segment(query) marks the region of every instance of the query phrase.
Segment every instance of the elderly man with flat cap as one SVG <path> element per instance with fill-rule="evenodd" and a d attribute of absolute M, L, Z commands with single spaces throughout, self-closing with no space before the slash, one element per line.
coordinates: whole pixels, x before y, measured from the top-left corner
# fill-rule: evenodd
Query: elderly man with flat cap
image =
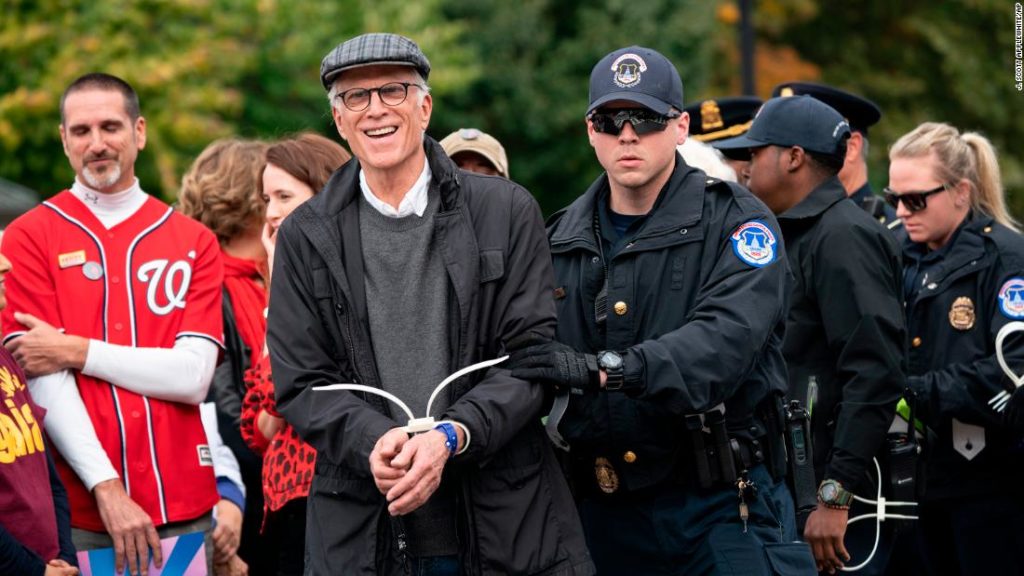
<path fill-rule="evenodd" d="M 458 171 L 437 142 L 425 135 L 433 107 L 427 84 L 430 63 L 413 40 L 393 34 L 365 34 L 338 45 L 322 62 L 321 77 L 338 131 L 348 143 L 355 158 L 332 175 L 323 192 L 294 211 L 279 230 L 268 325 L 268 339 L 279 411 L 318 452 L 307 517 L 307 569 L 314 574 L 411 574 L 415 576 L 506 574 L 593 574 L 593 570 L 568 488 L 542 427 L 540 413 L 546 399 L 543 385 L 514 377 L 500 365 L 461 376 L 431 399 L 435 387 L 449 374 L 475 363 L 501 357 L 520 341 L 553 336 L 555 317 L 551 263 L 539 209 L 531 194 L 511 181 Z M 375 391 L 399 397 L 418 417 L 429 411 L 440 423 L 418 434 L 407 431 L 404 413 Z M 316 390 L 333 383 L 357 383 L 366 391 Z"/>
<path fill-rule="evenodd" d="M 846 157 L 850 126 L 836 110 L 809 96 L 770 99 L 761 109 L 746 135 L 718 143 L 718 146 L 752 151 L 749 187 L 778 217 L 792 274 L 788 315 L 783 349 L 788 369 L 790 397 L 805 402 L 810 413 L 814 465 L 819 486 L 816 508 L 809 513 L 803 535 L 813 549 L 820 570 L 833 572 L 852 559 L 859 565 L 872 550 L 874 523 L 860 523 L 867 546 L 848 550 L 851 539 L 846 527 L 854 494 L 875 498 L 872 458 L 880 454 L 901 393 L 905 385 L 905 324 L 902 309 L 902 269 L 898 247 L 892 235 L 849 201 L 838 175 Z M 884 558 L 879 557 L 873 566 L 885 568 Z"/>
<path fill-rule="evenodd" d="M 792 504 L 780 499 L 773 455 L 781 456 L 777 395 L 786 389 L 780 342 L 784 326 L 787 268 L 777 223 L 767 207 L 742 186 L 712 178 L 685 163 L 675 148 L 686 140 L 689 117 L 683 110 L 683 86 L 674 64 L 653 49 L 634 46 L 608 53 L 592 70 L 586 119 L 587 137 L 605 171 L 575 202 L 549 220 L 549 239 L 554 259 L 559 317 L 556 342 L 538 344 L 513 354 L 513 375 L 542 379 L 567 394 L 558 398 L 547 425 L 570 446 L 568 456 L 590 550 L 601 574 L 814 574 L 813 560 L 806 544 L 796 542 Z"/>

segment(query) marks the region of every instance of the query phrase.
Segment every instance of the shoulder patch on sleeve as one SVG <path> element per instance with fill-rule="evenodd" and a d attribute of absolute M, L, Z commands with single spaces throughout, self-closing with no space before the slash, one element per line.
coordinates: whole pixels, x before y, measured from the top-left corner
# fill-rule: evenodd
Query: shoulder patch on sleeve
<path fill-rule="evenodd" d="M 1016 277 L 1005 282 L 999 291 L 998 296 L 1000 309 L 1005 316 L 1012 319 L 1019 319 L 1024 318 L 1024 278 Z"/>
<path fill-rule="evenodd" d="M 775 261 L 776 251 L 775 246 L 777 242 L 774 232 L 764 222 L 757 220 L 751 220 L 737 227 L 730 237 L 736 256 L 744 262 L 755 267 L 763 267 Z"/>

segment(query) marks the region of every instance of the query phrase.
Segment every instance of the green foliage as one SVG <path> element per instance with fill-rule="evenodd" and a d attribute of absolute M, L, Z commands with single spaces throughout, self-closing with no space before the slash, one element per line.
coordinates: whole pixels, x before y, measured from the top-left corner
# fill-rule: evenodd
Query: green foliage
<path fill-rule="evenodd" d="M 783 25 L 759 26 L 765 38 L 794 46 L 804 58 L 822 66 L 822 81 L 863 94 L 880 104 L 884 119 L 871 131 L 870 175 L 876 190 L 887 182 L 887 148 L 897 139 L 924 121 L 945 121 L 965 131 L 978 131 L 990 139 L 1000 152 L 1000 163 L 1012 213 L 1024 216 L 1024 164 L 1014 145 L 1024 131 L 1024 117 L 1020 113 L 1024 95 L 1015 90 L 1013 78 L 1013 3 L 991 0 L 964 0 L 937 2 L 875 0 L 861 3 L 829 3 L 826 10 L 791 10 L 796 16 Z M 768 4 L 806 5 L 806 0 L 776 0 Z"/>
<path fill-rule="evenodd" d="M 438 10 L 433 0 L 413 4 L 396 0 L 333 0 L 329 2 L 291 2 L 280 0 L 170 0 L 85 2 L 60 0 L 6 1 L 0 22 L 0 174 L 50 195 L 68 186 L 74 175 L 63 154 L 58 132 L 60 96 L 68 83 L 89 71 L 104 71 L 123 77 L 137 89 L 147 125 L 148 143 L 137 164 L 137 173 L 145 190 L 173 200 L 181 179 L 192 160 L 211 140 L 234 135 L 270 138 L 301 130 L 313 130 L 337 138 L 319 76 L 319 61 L 336 44 L 365 30 L 390 30 L 415 37 L 441 70 L 466 69 L 467 56 L 454 42 L 460 33 L 454 25 L 429 21 Z M 452 72 L 441 72 L 436 84 L 459 90 L 462 77 Z"/>
<path fill-rule="evenodd" d="M 417 39 L 434 66 L 430 77 L 435 105 L 430 134 L 438 139 L 460 127 L 478 127 L 498 137 L 509 153 L 512 177 L 535 193 L 547 213 L 570 203 L 602 171 L 587 140 L 584 121 L 590 69 L 606 52 L 636 43 L 658 49 L 678 65 L 688 100 L 736 92 L 739 86 L 735 2 L 684 0 L 523 0 L 516 2 L 493 0 L 335 0 L 311 2 L 276 0 L 0 0 L 0 175 L 50 195 L 68 185 L 73 175 L 61 148 L 57 130 L 60 94 L 68 83 L 83 73 L 99 69 L 123 76 L 138 89 L 150 139 L 137 168 L 144 188 L 172 200 L 188 163 L 212 140 L 229 135 L 272 138 L 302 129 L 337 137 L 318 75 L 321 57 L 339 42 L 361 32 L 394 31 Z M 985 0 L 824 3 L 813 0 L 759 0 L 755 5 L 762 93 L 765 79 L 785 75 L 828 82 L 868 96 L 884 107 L 884 121 L 872 131 L 871 177 L 876 188 L 886 183 L 887 145 L 924 120 L 941 120 L 988 135 L 1002 152 L 1001 161 L 1014 212 L 1024 216 L 1024 163 L 1009 152 L 1024 126 L 1013 84 L 1013 3 Z"/>
<path fill-rule="evenodd" d="M 588 103 L 589 75 L 594 65 L 608 52 L 636 43 L 661 51 L 678 65 L 686 94 L 708 79 L 711 45 L 704 40 L 713 26 L 713 11 L 703 2 L 603 0 L 586 2 L 575 0 L 524 0 L 519 2 L 446 0 L 443 4 L 445 19 L 464 23 L 463 43 L 471 48 L 480 67 L 479 75 L 461 91 L 437 91 L 431 133 L 437 139 L 460 127 L 477 127 L 495 136 L 504 146 L 509 156 L 511 177 L 531 190 L 547 214 L 568 204 L 588 187 L 601 170 L 588 141 L 583 117 Z"/>

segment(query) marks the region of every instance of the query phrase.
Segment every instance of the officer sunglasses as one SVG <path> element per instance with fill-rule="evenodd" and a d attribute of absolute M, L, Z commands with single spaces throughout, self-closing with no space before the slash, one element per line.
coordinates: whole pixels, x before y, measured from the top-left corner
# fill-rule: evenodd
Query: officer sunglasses
<path fill-rule="evenodd" d="M 898 204 L 902 201 L 904 205 L 911 213 L 915 213 L 925 209 L 927 206 L 927 197 L 945 190 L 947 186 L 944 184 L 930 190 L 913 192 L 898 193 L 887 187 L 883 190 L 885 201 L 894 209 L 898 209 Z"/>
<path fill-rule="evenodd" d="M 672 112 L 668 115 L 661 115 L 645 108 L 632 108 L 630 109 L 598 110 L 591 113 L 589 118 L 596 132 L 612 135 L 619 135 L 627 121 L 632 125 L 634 131 L 638 136 L 654 132 L 660 132 L 666 129 L 670 119 L 679 117 L 680 113 Z"/>
<path fill-rule="evenodd" d="M 407 98 L 409 86 L 413 86 L 423 89 L 421 85 L 415 83 L 399 82 L 389 82 L 378 87 L 369 89 L 357 87 L 342 92 L 337 95 L 349 110 L 357 112 L 368 108 L 372 93 L 376 92 L 381 102 L 386 105 L 394 107 L 403 103 Z"/>

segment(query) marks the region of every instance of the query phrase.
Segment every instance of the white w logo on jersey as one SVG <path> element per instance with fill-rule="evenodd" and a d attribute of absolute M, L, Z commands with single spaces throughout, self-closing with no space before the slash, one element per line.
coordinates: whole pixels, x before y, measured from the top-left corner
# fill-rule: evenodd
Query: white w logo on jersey
<path fill-rule="evenodd" d="M 185 309 L 185 298 L 190 284 L 192 271 L 188 262 L 184 260 L 176 261 L 168 267 L 169 260 L 163 259 L 157 259 L 146 263 L 139 267 L 137 276 L 139 280 L 148 284 L 147 295 L 147 304 L 152 312 L 158 315 L 167 315 L 175 308 Z M 157 303 L 157 290 L 162 278 L 163 293 L 167 302 L 164 306 Z M 175 288 L 176 277 L 181 276 L 180 284 Z"/>

